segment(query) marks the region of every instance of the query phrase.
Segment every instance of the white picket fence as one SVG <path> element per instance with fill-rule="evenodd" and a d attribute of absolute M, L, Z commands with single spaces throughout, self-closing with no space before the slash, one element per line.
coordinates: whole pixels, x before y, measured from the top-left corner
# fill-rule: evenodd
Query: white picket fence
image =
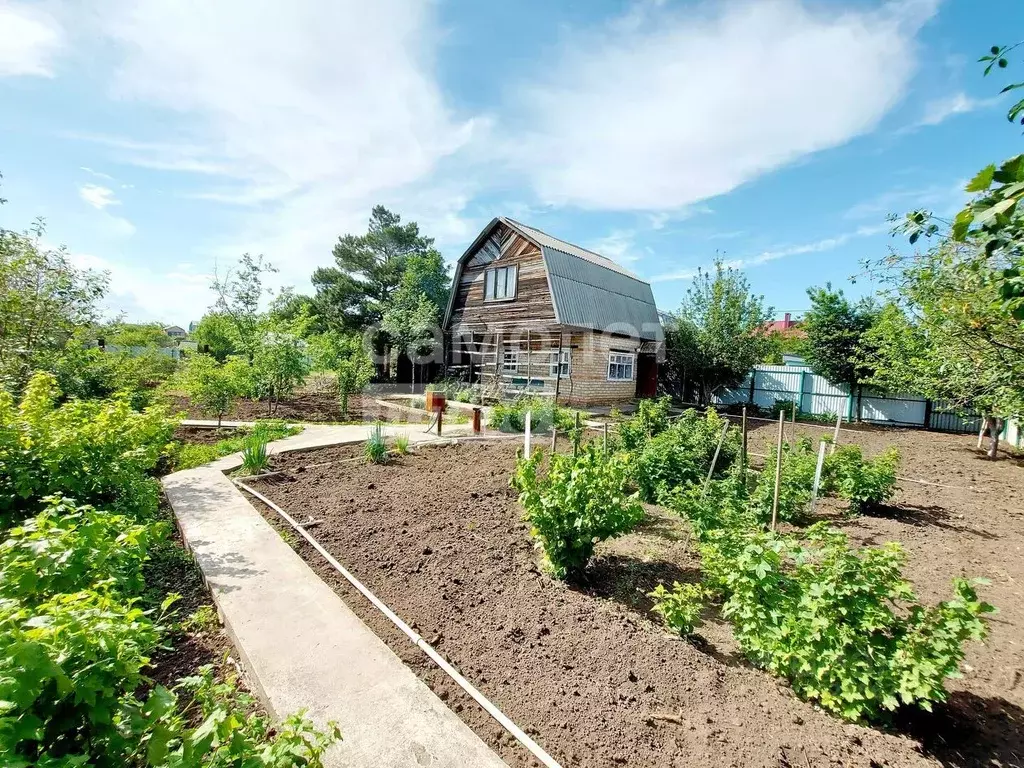
<path fill-rule="evenodd" d="M 941 401 L 930 401 L 918 395 L 895 395 L 862 387 L 851 388 L 846 385 L 837 385 L 814 373 L 807 366 L 787 365 L 759 365 L 754 368 L 740 386 L 720 391 L 713 399 L 720 404 L 752 404 L 765 409 L 772 409 L 778 399 L 796 402 L 801 413 L 835 418 L 841 412 L 844 420 L 926 428 L 938 431 L 958 433 L 977 433 L 981 426 L 981 416 L 977 414 L 956 414 Z M 1024 430 L 1017 422 L 1008 422 L 1001 439 L 1019 448 L 1024 437 Z"/>

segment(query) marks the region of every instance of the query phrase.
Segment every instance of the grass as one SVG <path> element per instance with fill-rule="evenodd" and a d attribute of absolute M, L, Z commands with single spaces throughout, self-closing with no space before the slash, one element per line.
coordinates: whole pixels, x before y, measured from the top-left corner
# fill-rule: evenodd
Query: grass
<path fill-rule="evenodd" d="M 385 464 L 388 460 L 388 450 L 386 440 L 383 431 L 383 424 L 379 422 L 374 425 L 366 442 L 364 448 L 364 454 L 368 461 L 375 464 Z"/>
<path fill-rule="evenodd" d="M 188 469 L 203 465 L 223 456 L 245 450 L 248 441 L 259 442 L 268 442 L 297 434 L 302 431 L 301 427 L 291 426 L 280 420 L 261 420 L 252 428 L 239 428 L 233 436 L 212 444 L 177 443 L 172 455 L 173 459 L 173 471 Z"/>
<path fill-rule="evenodd" d="M 242 470 L 251 475 L 259 474 L 267 470 L 270 463 L 270 454 L 267 448 L 267 441 L 261 435 L 254 435 L 247 436 L 242 453 Z"/>

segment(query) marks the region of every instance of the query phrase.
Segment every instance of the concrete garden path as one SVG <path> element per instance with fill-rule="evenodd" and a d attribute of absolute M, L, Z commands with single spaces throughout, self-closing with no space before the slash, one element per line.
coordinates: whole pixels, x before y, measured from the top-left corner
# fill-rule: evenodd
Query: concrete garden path
<path fill-rule="evenodd" d="M 359 768 L 463 768 L 498 768 L 505 765 L 353 612 L 277 533 L 224 474 L 241 465 L 237 453 L 202 467 L 167 475 L 162 481 L 185 540 L 201 567 L 227 631 L 233 641 L 252 686 L 276 719 L 304 708 L 317 726 L 336 720 L 344 740 L 329 752 L 328 766 Z M 270 444 L 271 450 L 281 452 L 365 440 L 370 425 L 305 425 L 305 432 Z M 438 438 L 406 425 L 385 427 L 387 435 L 408 434 L 411 443 L 435 442 Z M 302 517 L 313 510 L 288 510 Z"/>

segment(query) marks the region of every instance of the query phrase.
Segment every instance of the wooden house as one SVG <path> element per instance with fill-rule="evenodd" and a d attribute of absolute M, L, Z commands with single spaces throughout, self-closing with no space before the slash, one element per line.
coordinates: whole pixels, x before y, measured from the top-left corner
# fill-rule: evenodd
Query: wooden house
<path fill-rule="evenodd" d="M 656 394 L 659 354 L 662 348 L 662 330 L 650 285 L 611 260 L 509 218 L 499 217 L 491 221 L 456 263 L 454 286 L 444 320 L 446 361 L 449 370 L 494 392 L 538 394 L 557 398 L 558 402 L 582 405 L 617 404 Z"/>

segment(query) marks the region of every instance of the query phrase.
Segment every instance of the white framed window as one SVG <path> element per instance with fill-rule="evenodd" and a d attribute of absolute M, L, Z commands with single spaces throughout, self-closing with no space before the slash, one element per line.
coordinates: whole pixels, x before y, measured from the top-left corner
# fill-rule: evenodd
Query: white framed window
<path fill-rule="evenodd" d="M 503 373 L 508 373 L 513 374 L 518 373 L 519 365 L 518 361 L 519 357 L 519 349 L 515 347 L 510 348 L 505 348 L 503 355 L 503 363 L 502 367 Z"/>
<path fill-rule="evenodd" d="M 571 368 L 571 349 L 561 349 L 561 360 L 559 365 L 559 350 L 555 349 L 550 351 L 549 356 L 549 375 L 552 377 L 569 377 Z"/>
<path fill-rule="evenodd" d="M 517 265 L 505 266 L 485 270 L 484 300 L 489 301 L 506 300 L 515 298 L 517 286 Z"/>
<path fill-rule="evenodd" d="M 634 377 L 635 354 L 625 353 L 609 352 L 608 375 L 608 381 L 632 381 Z"/>

